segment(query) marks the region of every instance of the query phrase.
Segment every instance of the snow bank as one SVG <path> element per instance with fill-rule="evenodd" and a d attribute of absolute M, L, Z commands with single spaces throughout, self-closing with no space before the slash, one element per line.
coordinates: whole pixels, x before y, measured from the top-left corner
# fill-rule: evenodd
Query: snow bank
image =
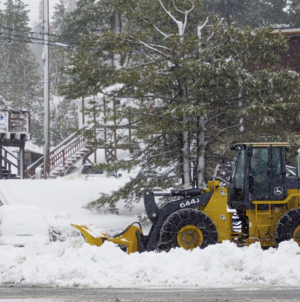
<path fill-rule="evenodd" d="M 1 181 L 0 198 L 4 204 L 19 205 L 33 205 L 41 208 L 50 226 L 57 228 L 68 228 L 71 223 L 80 224 L 92 224 L 108 233 L 120 231 L 127 227 L 130 224 L 139 220 L 135 215 L 144 211 L 143 201 L 137 204 L 133 211 L 129 212 L 124 209 L 124 204 L 120 201 L 117 206 L 120 210 L 120 215 L 114 215 L 107 213 L 100 215 L 95 215 L 89 210 L 82 208 L 88 203 L 100 197 L 100 192 L 107 193 L 117 189 L 125 184 L 130 178 L 126 175 L 119 179 L 113 177 L 107 178 L 93 178 L 81 176 L 77 173 L 68 177 L 46 180 L 9 180 Z"/>
<path fill-rule="evenodd" d="M 110 287 L 133 287 L 156 286 L 164 287 L 181 286 L 211 286 L 218 287 L 250 284 L 257 285 L 298 285 L 300 281 L 300 248 L 294 241 L 283 242 L 277 250 L 272 248 L 265 251 L 261 249 L 259 244 L 254 244 L 249 247 L 239 248 L 227 241 L 207 248 L 203 250 L 197 249 L 191 252 L 180 249 L 172 250 L 168 253 L 157 253 L 153 252 L 127 255 L 111 243 L 106 243 L 101 247 L 94 247 L 84 243 L 82 237 L 74 237 L 64 242 L 52 243 L 48 245 L 29 244 L 23 248 L 14 248 L 10 246 L 0 246 L 0 279 L 2 283 L 56 284 L 63 286 Z"/>

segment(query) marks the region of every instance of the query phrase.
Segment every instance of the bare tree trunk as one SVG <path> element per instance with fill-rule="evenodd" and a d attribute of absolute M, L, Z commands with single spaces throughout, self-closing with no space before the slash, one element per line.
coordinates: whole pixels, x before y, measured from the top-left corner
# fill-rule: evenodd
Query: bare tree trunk
<path fill-rule="evenodd" d="M 198 136 L 198 142 L 197 140 L 198 145 L 197 148 L 198 152 L 197 165 L 197 169 L 198 187 L 201 188 L 206 188 L 207 186 L 204 175 L 206 163 L 206 158 L 205 160 L 206 152 L 206 139 L 205 141 L 206 129 L 205 120 L 201 117 L 199 117 L 198 121 L 198 125 L 201 130 L 199 131 Z"/>
<path fill-rule="evenodd" d="M 115 34 L 121 33 L 122 29 L 122 27 L 121 14 L 114 12 L 111 18 L 111 29 Z M 113 63 L 113 65 L 116 69 L 120 69 L 121 67 L 121 66 L 120 62 L 121 58 L 120 54 L 114 54 L 112 65 Z"/>
<path fill-rule="evenodd" d="M 183 161 L 182 165 L 183 167 L 183 185 L 184 189 L 188 189 L 192 187 L 191 180 L 191 172 L 190 151 L 190 143 L 189 134 L 190 134 L 188 130 L 185 130 L 182 135 L 183 139 L 182 156 Z M 183 84 L 182 89 L 182 98 L 186 103 L 187 101 L 187 93 L 186 88 Z M 187 116 L 183 116 L 182 123 L 187 126 L 188 118 Z"/>
<path fill-rule="evenodd" d="M 12 40 L 11 41 L 9 45 L 8 58 L 7 56 L 6 67 L 4 68 L 8 69 L 10 61 L 12 49 L 14 41 L 13 35 L 15 34 L 15 26 L 13 23 L 13 31 L 11 37 L 8 37 Z"/>
<path fill-rule="evenodd" d="M 115 33 L 121 33 L 122 29 L 122 27 L 121 14 L 119 14 L 115 12 L 114 12 L 111 18 L 111 30 Z"/>
<path fill-rule="evenodd" d="M 183 146 L 182 150 L 183 168 L 183 185 L 184 189 L 188 189 L 191 188 L 191 180 L 190 161 L 190 149 L 189 134 L 189 130 L 188 132 L 187 130 L 183 132 Z M 182 122 L 186 122 L 187 118 L 188 117 L 184 117 Z"/>

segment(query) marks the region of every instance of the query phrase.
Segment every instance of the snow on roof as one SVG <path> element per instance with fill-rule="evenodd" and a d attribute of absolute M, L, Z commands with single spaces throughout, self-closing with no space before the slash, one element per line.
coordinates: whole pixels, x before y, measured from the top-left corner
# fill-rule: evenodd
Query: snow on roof
<path fill-rule="evenodd" d="M 284 29 L 274 29 L 271 33 L 273 34 L 281 32 L 282 34 L 289 35 L 300 34 L 300 28 L 286 28 Z"/>
<path fill-rule="evenodd" d="M 43 154 L 43 148 L 33 144 L 32 141 L 27 141 L 25 145 L 25 147 L 26 151 L 30 151 L 36 153 Z"/>
<path fill-rule="evenodd" d="M 39 154 L 43 154 L 43 148 L 33 144 L 32 141 L 26 141 L 25 148 L 25 152 L 30 152 Z M 19 148 L 11 147 L 10 151 L 16 153 L 20 152 Z"/>

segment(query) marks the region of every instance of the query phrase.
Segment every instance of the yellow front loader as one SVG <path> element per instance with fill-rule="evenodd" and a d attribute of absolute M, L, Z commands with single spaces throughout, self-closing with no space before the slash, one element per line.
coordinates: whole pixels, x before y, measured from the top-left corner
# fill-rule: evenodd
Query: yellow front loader
<path fill-rule="evenodd" d="M 275 247 L 282 241 L 293 239 L 300 245 L 300 177 L 296 175 L 287 175 L 286 169 L 285 154 L 289 147 L 289 143 L 240 143 L 231 147 L 235 151 L 230 179 L 227 185 L 221 185 L 218 180 L 209 181 L 206 191 L 197 188 L 188 190 L 173 190 L 169 193 L 154 193 L 148 190 L 144 191 L 144 202 L 146 213 L 152 225 L 149 235 L 144 235 L 141 228 L 133 225 L 128 226 L 123 232 L 113 237 L 103 234 L 97 235 L 87 226 L 74 225 L 91 245 L 101 246 L 105 241 L 110 241 L 116 244 L 129 254 L 133 252 L 156 251 L 168 251 L 172 248 L 179 247 L 189 250 L 199 247 L 204 248 L 211 244 L 215 244 L 224 240 L 230 240 L 240 246 L 247 246 L 254 242 L 260 242 L 262 248 Z M 155 196 L 167 196 L 165 195 L 177 197 L 176 200 L 161 208 L 158 207 L 155 201 Z"/>

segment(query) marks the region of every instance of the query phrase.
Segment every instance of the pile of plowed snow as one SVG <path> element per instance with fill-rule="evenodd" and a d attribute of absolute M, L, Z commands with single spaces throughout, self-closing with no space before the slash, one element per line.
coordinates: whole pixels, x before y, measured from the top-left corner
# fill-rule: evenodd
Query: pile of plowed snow
<path fill-rule="evenodd" d="M 108 178 L 94 178 L 84 177 L 77 174 L 69 177 L 46 180 L 6 180 L 1 182 L 0 193 L 0 199 L 4 204 L 17 205 L 33 205 L 41 208 L 50 226 L 58 228 L 70 228 L 70 224 L 92 224 L 104 231 L 108 233 L 118 232 L 125 229 L 128 225 L 139 220 L 135 215 L 144 211 L 143 201 L 135 205 L 133 211 L 124 210 L 124 204 L 121 200 L 117 205 L 119 209 L 119 215 L 113 215 L 108 213 L 104 213 L 95 215 L 91 211 L 84 208 L 84 206 L 100 197 L 100 192 L 108 194 L 112 191 L 121 187 L 129 180 L 129 176 L 124 175 L 121 179 L 116 179 L 112 177 Z"/>
<path fill-rule="evenodd" d="M 254 244 L 249 247 L 238 248 L 233 243 L 227 242 L 208 247 L 204 250 L 198 249 L 191 252 L 178 248 L 166 253 L 157 253 L 153 252 L 127 255 L 112 243 L 106 243 L 100 247 L 91 246 L 85 243 L 81 237 L 73 237 L 64 242 L 58 242 L 47 245 L 28 244 L 23 248 L 15 248 L 11 246 L 0 246 L 0 264 L 1 282 L 7 284 L 15 283 L 44 284 L 51 284 L 63 286 L 112 287 L 124 287 L 161 286 L 165 287 L 180 286 L 227 286 L 251 284 L 256 285 L 300 285 L 300 248 L 294 241 L 284 242 L 276 249 L 262 250 L 259 244 Z"/>

